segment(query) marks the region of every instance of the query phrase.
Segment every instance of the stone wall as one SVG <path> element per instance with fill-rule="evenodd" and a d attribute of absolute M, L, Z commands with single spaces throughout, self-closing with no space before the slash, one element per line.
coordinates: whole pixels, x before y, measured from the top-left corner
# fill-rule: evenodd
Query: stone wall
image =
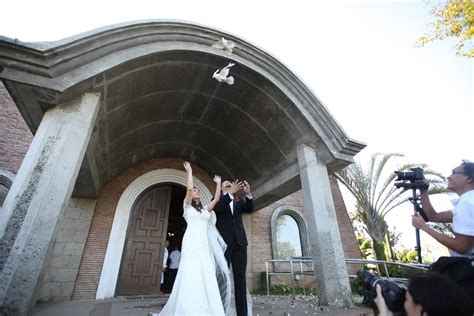
<path fill-rule="evenodd" d="M 67 208 L 58 223 L 57 234 L 54 242 L 48 253 L 47 259 L 43 268 L 39 284 L 38 282 L 36 296 L 38 301 L 53 301 L 70 300 L 72 295 L 86 241 L 89 233 L 89 230 L 96 203 L 96 199 L 72 198 Z"/>

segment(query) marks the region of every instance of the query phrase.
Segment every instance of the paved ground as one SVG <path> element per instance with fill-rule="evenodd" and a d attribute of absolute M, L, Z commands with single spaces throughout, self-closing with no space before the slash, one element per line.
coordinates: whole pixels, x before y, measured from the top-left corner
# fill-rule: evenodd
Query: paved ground
<path fill-rule="evenodd" d="M 75 301 L 59 302 L 47 304 L 42 304 L 35 308 L 32 314 L 35 316 L 60 316 L 64 315 L 79 316 L 110 316 L 128 315 L 132 316 L 136 315 L 145 316 L 150 313 L 159 313 L 166 302 L 168 296 L 162 295 L 157 297 L 137 298 L 116 298 L 108 300 L 90 301 Z M 276 315 L 292 316 L 301 315 L 336 315 L 341 316 L 358 315 L 362 315 L 366 316 L 373 315 L 372 310 L 364 308 L 335 309 L 316 305 L 314 297 L 304 296 L 298 296 L 294 299 L 290 296 L 265 296 L 253 295 L 253 316 Z"/>

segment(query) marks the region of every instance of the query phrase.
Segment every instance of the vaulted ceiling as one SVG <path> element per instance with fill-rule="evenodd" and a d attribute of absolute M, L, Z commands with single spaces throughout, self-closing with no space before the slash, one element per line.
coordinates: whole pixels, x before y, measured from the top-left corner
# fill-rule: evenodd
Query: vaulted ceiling
<path fill-rule="evenodd" d="M 90 91 L 101 92 L 101 103 L 99 113 L 87 152 L 76 184 L 75 195 L 95 197 L 103 185 L 134 164 L 154 158 L 179 158 L 193 161 L 210 174 L 219 174 L 226 178 L 249 179 L 253 184 L 263 206 L 299 188 L 296 147 L 302 143 L 315 148 L 327 164 L 330 173 L 352 162 L 352 157 L 365 146 L 349 138 L 322 104 L 300 80 L 272 56 L 236 37 L 207 27 L 177 21 L 141 21 L 106 27 L 53 43 L 21 43 L 5 38 L 0 38 L 0 75 L 33 132 L 38 128 L 43 114 L 50 108 Z M 229 71 L 236 81 L 232 86 L 216 81 L 211 75 L 230 62 L 236 63 Z M 221 37 L 234 41 L 239 46 L 231 53 L 211 47 Z"/>

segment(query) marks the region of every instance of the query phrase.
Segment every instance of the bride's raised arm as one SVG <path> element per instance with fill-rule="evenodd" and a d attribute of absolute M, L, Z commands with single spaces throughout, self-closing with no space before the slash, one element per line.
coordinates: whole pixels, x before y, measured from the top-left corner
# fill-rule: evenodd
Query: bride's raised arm
<path fill-rule="evenodd" d="M 215 175 L 213 180 L 216 184 L 216 189 L 215 193 L 214 198 L 209 204 L 208 207 L 208 211 L 210 212 L 212 211 L 219 200 L 220 199 L 221 187 L 221 177 L 217 175 Z"/>
<path fill-rule="evenodd" d="M 192 200 L 193 188 L 193 181 L 192 170 L 191 166 L 189 162 L 185 161 L 183 164 L 185 171 L 186 169 L 187 175 L 187 190 L 186 195 L 184 201 L 185 204 L 190 205 L 191 205 Z"/>

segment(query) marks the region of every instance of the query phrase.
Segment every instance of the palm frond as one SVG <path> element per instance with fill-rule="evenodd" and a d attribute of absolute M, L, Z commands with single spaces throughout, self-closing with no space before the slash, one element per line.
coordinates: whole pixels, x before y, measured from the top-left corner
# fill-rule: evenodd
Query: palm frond
<path fill-rule="evenodd" d="M 385 154 L 381 153 L 374 153 L 370 158 L 366 172 L 360 163 L 354 163 L 336 173 L 336 177 L 341 184 L 345 186 L 354 197 L 356 201 L 356 207 L 354 218 L 363 224 L 363 228 L 367 233 L 375 242 L 379 243 L 383 242 L 388 229 L 385 217 L 388 213 L 402 204 L 407 202 L 410 190 L 399 189 L 394 186 L 394 182 L 397 176 L 393 171 L 387 172 L 387 167 L 393 159 L 404 157 L 402 154 L 392 153 Z M 447 192 L 443 186 L 444 182 L 444 177 L 439 173 L 428 168 L 424 165 L 409 163 L 405 163 L 396 171 L 408 171 L 412 168 L 420 166 L 424 168 L 424 173 L 430 184 L 429 194 L 435 194 Z"/>

